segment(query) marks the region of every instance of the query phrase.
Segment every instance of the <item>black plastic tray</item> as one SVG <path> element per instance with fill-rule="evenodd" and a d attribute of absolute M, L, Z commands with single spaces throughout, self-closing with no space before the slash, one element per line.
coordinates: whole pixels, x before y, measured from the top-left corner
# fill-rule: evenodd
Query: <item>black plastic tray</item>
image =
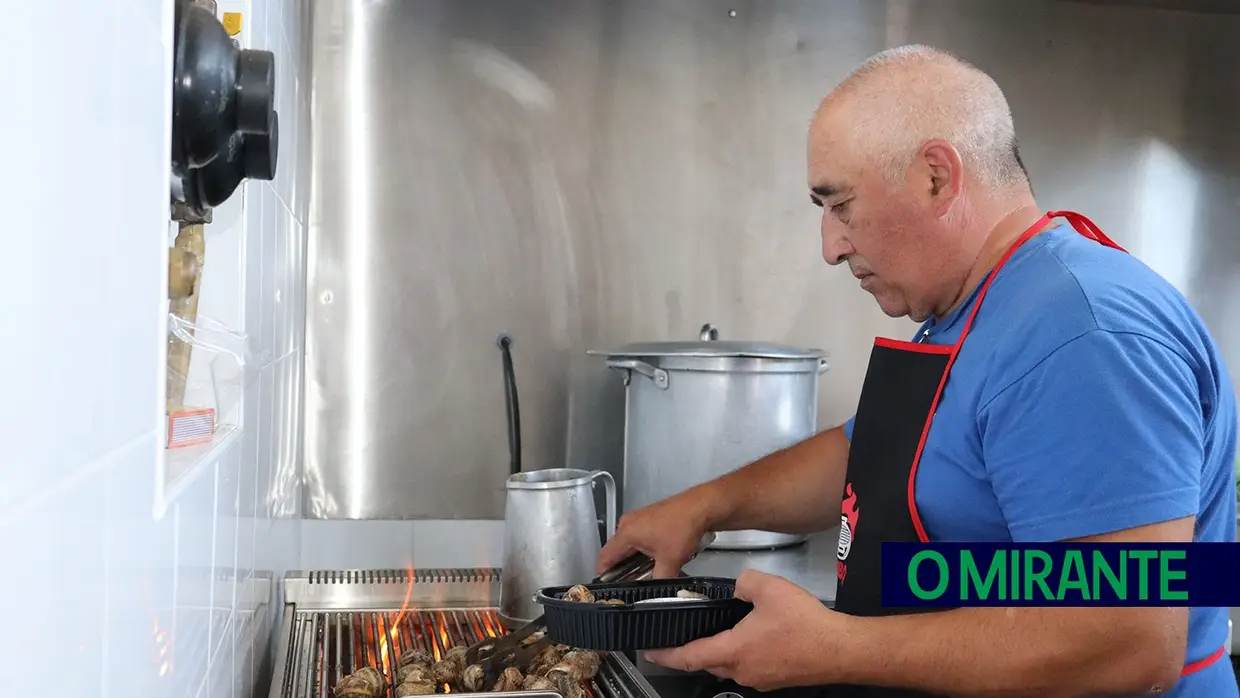
<path fill-rule="evenodd" d="M 627 605 L 616 605 L 567 601 L 561 599 L 570 586 L 549 587 L 541 590 L 536 597 L 544 609 L 547 634 L 554 642 L 583 649 L 620 652 L 675 647 L 731 629 L 753 609 L 752 603 L 734 598 L 735 579 L 708 577 L 681 577 L 683 578 L 594 584 L 584 585 L 600 600 L 621 598 Z M 688 590 L 710 596 L 710 601 L 666 602 L 648 605 L 632 605 L 635 601 L 676 595 L 679 590 Z"/>

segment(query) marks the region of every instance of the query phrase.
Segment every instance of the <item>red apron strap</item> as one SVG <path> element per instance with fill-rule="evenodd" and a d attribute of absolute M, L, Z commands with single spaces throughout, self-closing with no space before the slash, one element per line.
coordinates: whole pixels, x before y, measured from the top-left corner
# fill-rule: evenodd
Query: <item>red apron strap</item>
<path fill-rule="evenodd" d="M 1064 217 L 1081 234 L 1106 246 L 1125 252 L 1127 251 L 1104 234 L 1100 228 L 1092 221 L 1083 215 L 1072 211 L 1052 211 L 1047 214 L 1048 218 Z"/>
<path fill-rule="evenodd" d="M 1204 669 L 1212 665 L 1221 659 L 1226 654 L 1226 647 L 1221 647 L 1210 655 L 1202 659 L 1185 665 L 1182 670 L 1181 678 L 1188 676 Z"/>

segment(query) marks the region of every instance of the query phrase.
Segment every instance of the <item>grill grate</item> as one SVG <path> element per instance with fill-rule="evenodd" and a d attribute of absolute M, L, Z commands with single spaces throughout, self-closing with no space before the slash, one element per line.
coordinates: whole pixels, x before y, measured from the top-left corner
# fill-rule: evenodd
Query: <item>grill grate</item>
<path fill-rule="evenodd" d="M 282 698 L 331 698 L 336 683 L 343 677 L 364 666 L 375 666 L 391 683 L 397 660 L 403 652 L 419 648 L 431 653 L 438 661 L 451 646 L 469 646 L 482 639 L 504 634 L 494 608 L 478 609 L 385 610 L 347 611 L 295 611 L 290 630 L 289 652 L 282 683 Z M 636 682 L 620 657 L 602 652 L 603 663 L 591 687 L 592 698 L 652 698 Z M 394 698 L 394 687 L 389 687 L 386 698 Z"/>
<path fill-rule="evenodd" d="M 332 698 L 339 679 L 362 667 L 371 665 L 382 672 L 390 684 L 385 698 L 395 698 L 391 683 L 396 663 L 403 652 L 421 648 L 439 660 L 450 647 L 472 644 L 505 633 L 497 616 L 500 570 L 492 568 L 408 569 L 294 571 L 287 574 L 283 582 L 286 602 L 269 698 Z M 624 655 L 601 653 L 602 665 L 590 688 L 590 698 L 659 698 L 657 692 Z M 549 698 L 559 694 L 545 692 L 454 694 L 460 698 Z"/>

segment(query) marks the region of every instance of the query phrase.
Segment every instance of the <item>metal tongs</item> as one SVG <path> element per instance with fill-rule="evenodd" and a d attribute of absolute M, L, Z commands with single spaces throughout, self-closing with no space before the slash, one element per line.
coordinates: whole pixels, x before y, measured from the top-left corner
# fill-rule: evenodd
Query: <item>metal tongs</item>
<path fill-rule="evenodd" d="M 500 638 L 487 638 L 469 647 L 466 653 L 466 665 L 478 664 L 483 667 L 486 685 L 494 685 L 503 669 L 508 666 L 524 666 L 546 647 L 552 644 L 551 639 L 545 636 L 545 614 L 516 630 Z M 654 559 L 640 552 L 635 552 L 593 579 L 589 584 L 641 581 L 652 578 L 655 565 Z M 700 540 L 692 559 L 715 541 L 716 533 L 708 532 Z"/>

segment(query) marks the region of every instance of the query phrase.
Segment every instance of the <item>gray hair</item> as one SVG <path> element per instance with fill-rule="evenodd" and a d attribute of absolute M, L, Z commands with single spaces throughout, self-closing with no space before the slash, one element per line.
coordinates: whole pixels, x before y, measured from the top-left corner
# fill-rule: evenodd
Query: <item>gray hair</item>
<path fill-rule="evenodd" d="M 835 91 L 854 94 L 863 117 L 856 120 L 855 138 L 877 161 L 888 181 L 901 181 L 919 148 L 932 139 L 944 139 L 957 149 L 967 170 L 987 186 L 1008 187 L 1029 181 L 1019 154 L 1011 111 L 1002 90 L 989 75 L 969 63 L 945 51 L 921 45 L 907 45 L 882 51 L 865 61 L 846 78 Z"/>

